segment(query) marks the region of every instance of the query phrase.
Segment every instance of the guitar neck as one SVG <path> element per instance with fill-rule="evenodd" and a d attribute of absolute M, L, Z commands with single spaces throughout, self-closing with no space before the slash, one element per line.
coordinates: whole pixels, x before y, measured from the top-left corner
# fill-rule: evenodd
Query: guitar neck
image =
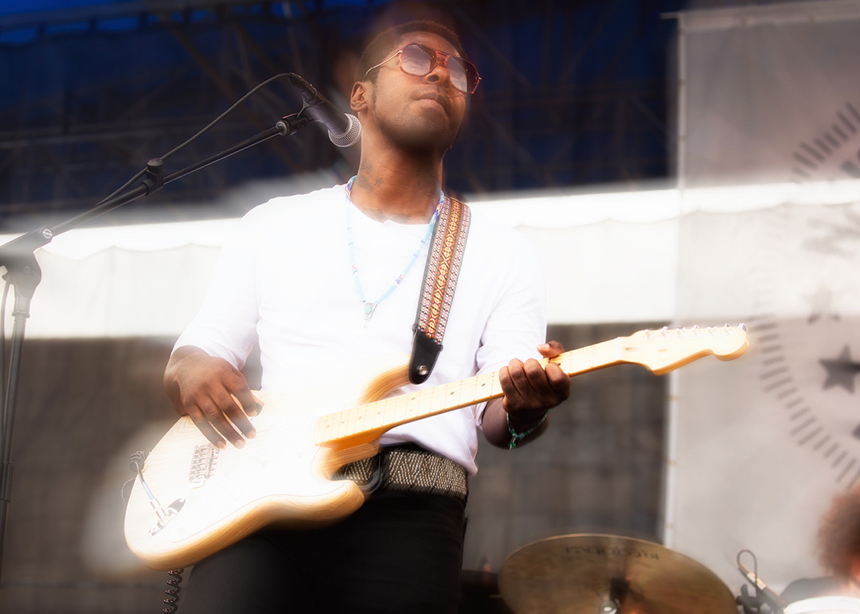
<path fill-rule="evenodd" d="M 497 398 L 503 395 L 499 379 L 498 371 L 475 376 L 470 378 L 364 404 L 320 417 L 315 427 L 315 445 L 335 444 L 342 442 L 373 441 L 386 431 L 400 425 Z M 569 377 L 621 363 L 621 345 L 622 337 L 564 353 L 552 359 L 542 359 L 544 367 L 549 361 L 557 363 Z"/>

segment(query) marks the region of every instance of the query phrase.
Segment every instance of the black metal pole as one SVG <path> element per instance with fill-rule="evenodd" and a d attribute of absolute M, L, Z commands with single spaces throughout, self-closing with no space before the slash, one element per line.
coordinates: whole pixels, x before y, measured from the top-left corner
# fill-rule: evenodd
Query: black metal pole
<path fill-rule="evenodd" d="M 27 256 L 15 259 L 14 263 L 7 263 L 7 274 L 4 276 L 10 284 L 14 284 L 15 296 L 13 311 L 14 322 L 12 336 L 12 344 L 8 376 L 6 382 L 6 395 L 3 399 L 2 426 L 2 439 L 0 439 L 0 574 L 2 574 L 2 563 L 5 541 L 5 531 L 9 505 L 11 501 L 12 474 L 11 451 L 15 403 L 18 387 L 21 358 L 26 320 L 30 314 L 30 303 L 36 288 L 41 279 L 41 270 L 32 252 Z"/>

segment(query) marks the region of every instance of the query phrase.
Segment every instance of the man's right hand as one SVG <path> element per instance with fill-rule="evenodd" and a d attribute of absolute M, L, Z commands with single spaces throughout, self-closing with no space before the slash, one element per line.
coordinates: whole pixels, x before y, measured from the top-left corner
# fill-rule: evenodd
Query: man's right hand
<path fill-rule="evenodd" d="M 192 346 L 184 346 L 177 349 L 170 358 L 164 376 L 165 389 L 178 414 L 189 416 L 204 436 L 217 447 L 224 448 L 227 440 L 240 449 L 245 445 L 245 439 L 254 437 L 256 432 L 248 417 L 258 414 L 258 403 L 251 393 L 243 374 L 226 361 L 209 355 L 199 348 Z"/>

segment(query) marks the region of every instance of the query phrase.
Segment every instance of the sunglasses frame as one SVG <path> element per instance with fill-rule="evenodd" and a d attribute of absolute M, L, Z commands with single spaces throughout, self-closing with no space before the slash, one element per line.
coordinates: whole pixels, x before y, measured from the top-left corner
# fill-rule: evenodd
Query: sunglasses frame
<path fill-rule="evenodd" d="M 412 76 L 423 77 L 431 73 L 437 66 L 441 66 L 450 72 L 448 65 L 449 60 L 452 59 L 462 64 L 467 80 L 467 86 L 468 88 L 469 72 L 470 67 L 476 81 L 470 91 L 463 90 L 455 86 L 453 87 L 464 94 L 473 94 L 476 90 L 481 79 L 476 67 L 472 62 L 451 54 L 441 51 L 420 43 L 410 43 L 398 50 L 390 57 L 367 70 L 365 74 L 365 80 L 371 71 L 380 67 L 396 57 L 401 56 L 398 64 L 401 71 L 405 74 Z M 404 70 L 402 62 L 403 51 L 412 46 L 418 47 L 428 55 L 431 61 L 431 64 L 428 71 L 422 75 L 415 75 Z"/>

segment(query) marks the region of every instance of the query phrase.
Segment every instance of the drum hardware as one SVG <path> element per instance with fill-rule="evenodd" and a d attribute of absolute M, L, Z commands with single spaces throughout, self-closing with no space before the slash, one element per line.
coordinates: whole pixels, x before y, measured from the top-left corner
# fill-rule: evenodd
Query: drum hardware
<path fill-rule="evenodd" d="M 741 595 L 737 600 L 738 605 L 743 607 L 744 614 L 758 614 L 764 610 L 773 614 L 783 614 L 787 604 L 783 599 L 765 584 L 757 574 L 757 561 L 753 552 L 749 550 L 741 550 L 736 557 L 739 572 L 756 588 L 756 595 L 752 596 L 748 594 L 746 584 L 741 588 Z M 755 572 L 746 567 L 740 560 L 744 553 L 750 554 L 754 562 Z"/>

